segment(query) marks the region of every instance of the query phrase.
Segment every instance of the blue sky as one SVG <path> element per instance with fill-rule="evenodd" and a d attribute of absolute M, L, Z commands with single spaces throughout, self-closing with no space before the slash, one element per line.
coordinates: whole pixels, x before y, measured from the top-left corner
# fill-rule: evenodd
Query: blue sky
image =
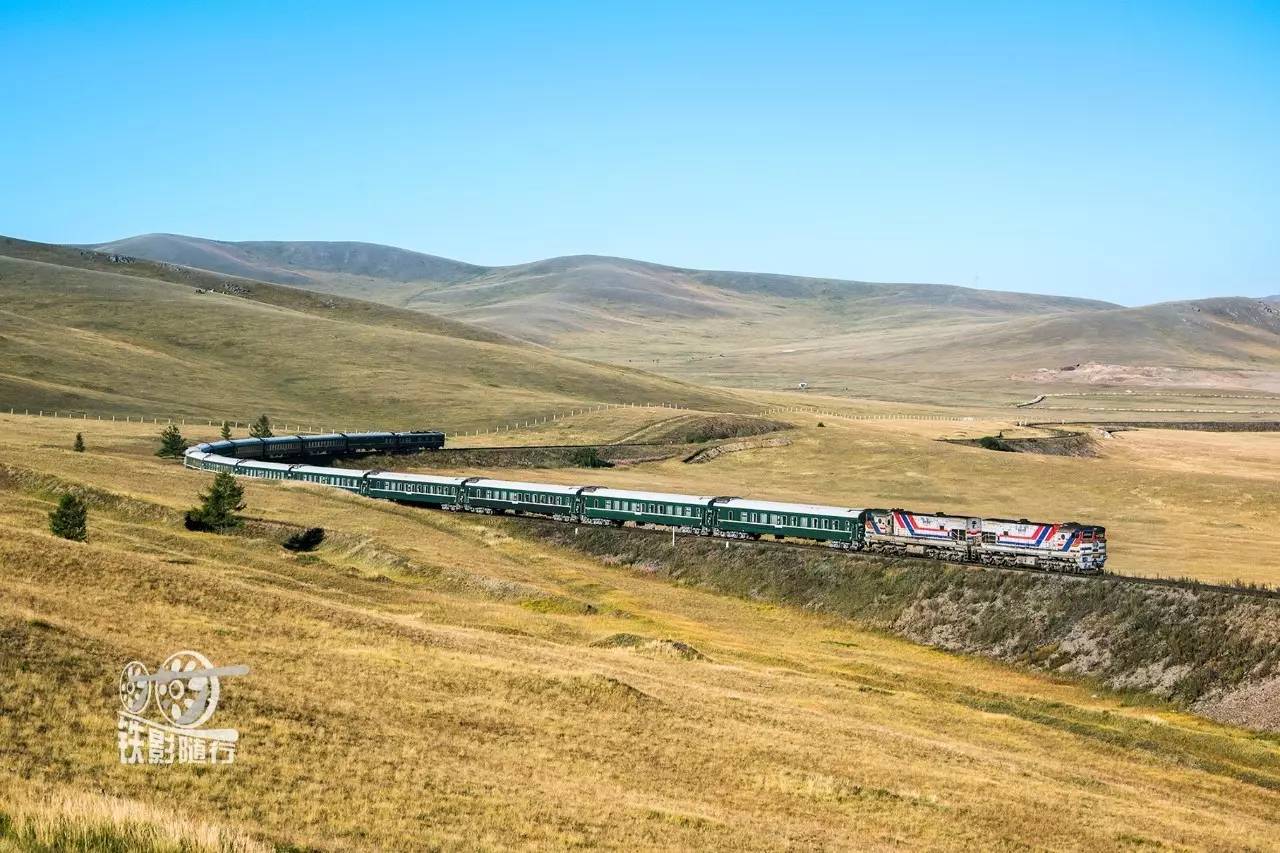
<path fill-rule="evenodd" d="M 0 0 L 0 233 L 51 242 L 98 241 L 156 230 L 235 239 L 353 239 L 392 244 L 480 263 L 512 263 L 561 254 L 610 253 L 680 265 L 894 281 L 929 281 L 1100 297 L 1131 304 L 1222 294 L 1280 294 L 1280 2 L 1246 3 L 586 3 L 28 3 Z"/>

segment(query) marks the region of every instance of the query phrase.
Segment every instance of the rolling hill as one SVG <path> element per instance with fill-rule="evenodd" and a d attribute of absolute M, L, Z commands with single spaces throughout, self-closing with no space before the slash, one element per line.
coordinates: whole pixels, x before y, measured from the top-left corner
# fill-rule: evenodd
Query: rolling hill
<path fill-rule="evenodd" d="M 382 279 L 395 282 L 434 281 L 446 282 L 460 280 L 485 272 L 487 268 L 435 256 L 392 247 L 358 242 L 278 241 L 227 242 L 169 234 L 148 234 L 84 247 L 101 252 L 126 255 L 205 269 L 270 282 L 286 284 L 305 284 L 318 275 L 331 274 Z"/>
<path fill-rule="evenodd" d="M 734 409 L 748 405 L 732 395 L 623 367 L 588 363 L 458 322 L 411 311 L 115 255 L 13 240 L 0 240 L 0 400 L 7 406 L 131 414 L 198 415 L 244 419 L 259 410 L 300 418 L 341 418 L 341 425 L 432 426 L 456 429 L 542 414 L 587 403 L 675 402 L 697 408 Z"/>
<path fill-rule="evenodd" d="M 87 246 L 94 250 L 210 270 L 331 293 L 342 293 L 388 304 L 450 316 L 530 340 L 551 341 L 573 334 L 611 331 L 619 324 L 637 325 L 656 320 L 712 320 L 757 316 L 768 299 L 790 309 L 816 303 L 823 311 L 839 306 L 857 306 L 841 313 L 883 316 L 925 310 L 981 316 L 1014 316 L 1050 312 L 1100 310 L 1117 306 L 1099 301 L 928 284 L 883 284 L 781 275 L 687 269 L 622 258 L 588 255 L 560 257 L 512 266 L 485 267 L 391 247 L 360 243 L 288 242 L 226 242 L 178 235 L 151 234 Z"/>
<path fill-rule="evenodd" d="M 996 384 L 1003 393 L 1021 393 L 1046 386 L 1090 384 L 1280 389 L 1280 331 L 1272 302 L 1250 298 L 1221 298 L 1129 308 L 1102 301 L 931 284 L 874 283 L 743 272 L 694 270 L 620 258 L 587 255 L 563 257 L 514 266 L 482 267 L 383 246 L 340 243 L 228 243 L 168 235 L 150 235 L 98 245 L 98 249 L 134 253 L 166 262 L 251 271 L 255 276 L 330 294 L 344 294 L 467 323 L 511 337 L 546 344 L 574 356 L 635 366 L 697 382 L 751 388 L 787 388 L 805 382 L 812 388 L 903 399 L 936 398 L 939 393 L 981 398 Z M 1075 364 L 1104 364 L 1103 371 L 1075 371 Z"/>

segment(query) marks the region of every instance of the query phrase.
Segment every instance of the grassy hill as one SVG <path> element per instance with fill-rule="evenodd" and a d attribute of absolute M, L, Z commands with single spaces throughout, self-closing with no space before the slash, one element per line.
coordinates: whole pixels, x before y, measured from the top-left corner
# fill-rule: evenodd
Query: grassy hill
<path fill-rule="evenodd" d="M 179 515 L 209 478 L 152 457 L 153 432 L 136 424 L 95 428 L 88 454 L 70 452 L 66 422 L 0 415 L 0 848 L 119 849 L 381 849 L 602 847 L 612 849 L 903 849 L 1266 849 L 1280 803 L 1280 757 L 1274 737 L 1233 729 L 1087 683 L 923 648 L 831 615 L 670 582 L 642 561 L 603 560 L 526 535 L 521 522 L 418 511 L 298 484 L 247 483 L 250 523 L 240 535 L 217 537 L 185 531 Z M 220 664 L 247 663 L 253 674 L 226 681 L 215 723 L 242 733 L 236 764 L 202 771 L 176 766 L 154 773 L 119 764 L 115 748 L 116 674 L 127 660 L 158 661 L 179 648 L 197 648 Z M 82 491 L 91 503 L 88 544 L 49 537 L 45 518 L 59 492 Z M 322 525 L 330 536 L 313 555 L 291 556 L 277 544 L 296 525 Z"/>
<path fill-rule="evenodd" d="M 356 243 L 290 242 L 228 242 L 176 235 L 152 234 L 93 245 L 94 249 L 348 295 L 439 314 L 446 314 L 533 341 L 561 340 L 566 334 L 610 331 L 619 325 L 638 326 L 653 320 L 713 320 L 757 316 L 763 299 L 783 300 L 790 308 L 817 301 L 825 313 L 836 303 L 855 303 L 859 314 L 930 310 L 997 316 L 1108 308 L 1111 303 L 1063 297 L 1007 293 L 933 284 L 882 284 L 780 275 L 686 269 L 622 258 L 587 255 L 562 257 L 505 267 L 483 267 L 391 247 Z"/>
<path fill-rule="evenodd" d="M 733 409 L 747 405 L 735 397 L 623 367 L 587 363 L 467 325 L 415 312 L 307 291 L 82 250 L 7 240 L 0 243 L 0 402 L 6 406 L 139 414 L 185 414 L 244 419 L 260 410 L 311 420 L 339 419 L 338 425 L 435 426 L 453 429 L 542 414 L 591 402 L 674 402 L 698 408 Z"/>
<path fill-rule="evenodd" d="M 517 338 L 549 344 L 577 356 L 636 366 L 698 382 L 760 388 L 792 388 L 802 382 L 832 393 L 859 393 L 907 399 L 953 394 L 979 400 L 996 382 L 1007 395 L 1086 383 L 1280 389 L 1280 345 L 1276 309 L 1267 300 L 1224 298 L 1127 308 L 1100 301 L 929 284 L 885 284 L 739 272 L 691 270 L 620 258 L 583 255 L 505 267 L 480 267 L 385 247 L 306 243 L 222 243 L 194 238 L 151 235 L 102 245 L 168 261 L 230 269 L 228 258 L 257 275 L 328 293 L 340 293 L 459 320 Z M 1055 370 L 1088 361 L 1119 368 L 1091 374 Z M 1153 382 L 1151 368 L 1174 371 Z"/>
<path fill-rule="evenodd" d="M 340 274 L 353 277 L 366 277 L 405 282 L 422 281 L 455 281 L 485 272 L 487 268 L 435 256 L 387 246 L 357 242 L 290 241 L 262 241 L 228 242 L 170 234 L 148 234 L 85 247 L 101 252 L 134 256 L 282 284 L 306 284 L 317 274 Z"/>

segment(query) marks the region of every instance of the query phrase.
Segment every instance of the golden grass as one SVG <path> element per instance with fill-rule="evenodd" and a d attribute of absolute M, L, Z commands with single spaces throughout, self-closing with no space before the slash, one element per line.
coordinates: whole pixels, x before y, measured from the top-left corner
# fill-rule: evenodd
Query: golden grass
<path fill-rule="evenodd" d="M 113 797 L 63 786 L 46 795 L 35 796 L 34 786 L 27 787 L 10 778 L 6 781 L 10 788 L 0 796 L 0 851 L 20 850 L 149 851 L 189 851 L 193 853 L 267 853 L 273 848 L 254 840 L 245 833 L 220 826 L 171 809 L 163 809 L 134 800 Z"/>
<path fill-rule="evenodd" d="M 189 285 L 0 256 L 5 298 L 0 310 L 0 406 L 155 416 L 196 416 L 248 421 L 264 410 L 278 417 L 346 428 L 443 428 L 451 431 L 524 419 L 594 403 L 673 403 L 734 408 L 744 404 L 731 393 L 709 389 L 623 367 L 581 362 L 547 349 L 456 334 L 452 323 L 431 324 L 406 311 L 407 317 L 353 314 L 354 309 L 335 308 L 330 313 L 312 304 L 272 303 L 219 293 L 199 293 Z"/>
<path fill-rule="evenodd" d="M 90 453 L 71 454 L 63 423 L 9 418 L 0 434 L 0 463 L 16 470 L 0 487 L 0 791 L 29 803 L 51 790 L 99 792 L 247 832 L 256 840 L 343 849 L 589 846 L 631 848 L 1097 849 L 1161 845 L 1176 848 L 1272 849 L 1280 791 L 1280 748 L 1273 739 L 995 664 L 932 651 L 831 619 L 670 585 L 638 567 L 613 566 L 505 533 L 513 522 L 415 510 L 298 484 L 247 483 L 250 514 L 328 528 L 331 537 L 315 556 L 292 557 L 266 538 L 189 534 L 175 520 L 208 478 L 150 457 L 150 439 L 121 425 L 90 438 Z M 228 681 L 216 722 L 243 732 L 237 764 L 216 770 L 119 766 L 114 745 L 115 681 L 125 660 L 155 660 L 186 646 L 201 649 L 219 663 L 249 663 L 254 674 Z M 132 498 L 91 512 L 89 544 L 63 543 L 43 531 L 50 498 L 30 488 L 24 466 Z M 687 643 L 708 659 L 700 661 L 607 642 L 616 634 Z M 831 440 L 849 448 L 872 437 L 853 429 Z"/>

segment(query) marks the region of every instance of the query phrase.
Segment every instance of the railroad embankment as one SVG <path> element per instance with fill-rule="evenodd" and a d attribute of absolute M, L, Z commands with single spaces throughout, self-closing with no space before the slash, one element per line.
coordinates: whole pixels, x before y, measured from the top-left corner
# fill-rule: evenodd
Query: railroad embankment
<path fill-rule="evenodd" d="M 631 570 L 660 575 L 675 582 L 840 617 L 946 650 L 985 656 L 1051 673 L 1091 680 L 1110 690 L 1146 694 L 1216 719 L 1260 730 L 1280 731 L 1280 600 L 1213 589 L 1150 586 L 1113 578 L 1082 578 L 1034 573 L 980 570 L 927 561 L 844 555 L 827 551 L 682 538 L 673 547 L 670 537 L 645 531 L 516 522 L 511 528 L 530 536 L 551 537 L 562 544 Z"/>
<path fill-rule="evenodd" d="M 656 461 L 674 457 L 683 457 L 696 450 L 697 445 L 677 444 L 600 444 L 593 445 L 554 447 L 541 446 L 476 448 L 449 448 L 417 454 L 397 460 L 369 457 L 357 462 L 349 460 L 340 464 L 352 467 L 375 467 L 380 464 L 399 470 L 481 468 L 591 468 Z"/>
<path fill-rule="evenodd" d="M 1002 435 L 988 436 L 972 439 L 940 439 L 948 443 L 979 447 L 987 450 L 1060 456 L 1092 457 L 1097 455 L 1097 442 L 1095 436 L 1088 433 L 1062 430 L 1051 430 L 1049 435 L 1010 438 Z"/>

